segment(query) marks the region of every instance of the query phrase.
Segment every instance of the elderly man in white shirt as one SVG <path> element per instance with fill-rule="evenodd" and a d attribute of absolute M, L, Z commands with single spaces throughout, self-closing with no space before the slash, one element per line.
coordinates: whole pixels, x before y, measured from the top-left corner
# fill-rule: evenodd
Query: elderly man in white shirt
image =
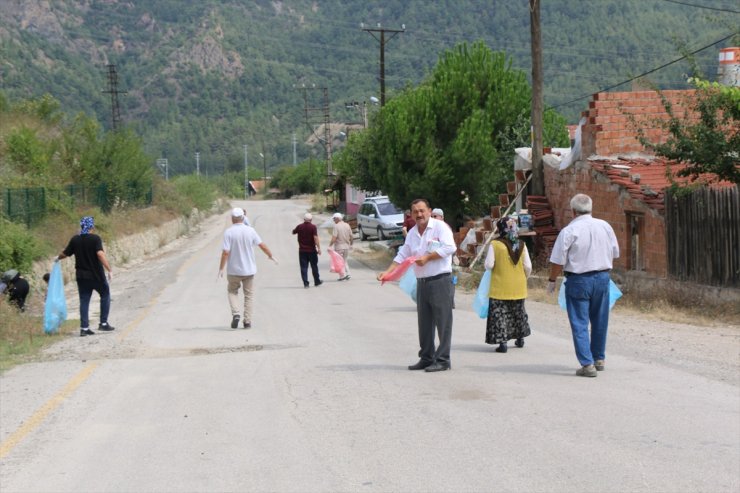
<path fill-rule="evenodd" d="M 411 256 L 416 257 L 414 269 L 417 280 L 417 313 L 418 317 L 419 353 L 420 360 L 416 364 L 408 366 L 409 370 L 424 370 L 428 372 L 446 371 L 451 368 L 450 355 L 452 324 L 452 285 L 450 277 L 452 270 L 452 255 L 457 251 L 451 228 L 442 221 L 431 218 L 431 209 L 427 200 L 417 199 L 412 202 L 411 212 L 417 224 L 410 230 L 392 263 L 386 271 L 378 275 L 378 281 Z M 439 338 L 439 345 L 435 350 L 435 327 Z"/>
<path fill-rule="evenodd" d="M 568 314 L 577 358 L 582 367 L 576 371 L 577 376 L 596 377 L 598 371 L 604 370 L 609 311 L 609 272 L 612 268 L 614 258 L 619 258 L 619 246 L 613 229 L 608 222 L 591 217 L 592 199 L 584 194 L 577 194 L 569 202 L 575 218 L 559 233 L 550 258 L 551 265 L 548 292 L 554 293 L 556 278 L 562 270 L 567 278 L 565 286 L 565 295 Z M 589 321 L 591 325 L 591 333 L 589 338 Z"/>

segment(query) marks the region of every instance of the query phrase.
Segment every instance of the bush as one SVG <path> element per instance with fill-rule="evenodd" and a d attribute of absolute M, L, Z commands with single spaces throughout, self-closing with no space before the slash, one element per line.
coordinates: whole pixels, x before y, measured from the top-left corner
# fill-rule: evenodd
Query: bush
<path fill-rule="evenodd" d="M 217 193 L 216 188 L 213 183 L 206 179 L 193 175 L 182 175 L 174 178 L 169 181 L 165 181 L 158 179 L 155 183 L 155 189 L 154 198 L 155 204 L 164 208 L 182 215 L 189 215 L 194 207 L 202 211 L 209 210 L 212 206 L 217 197 Z"/>
<path fill-rule="evenodd" d="M 10 269 L 16 269 L 22 273 L 30 270 L 33 260 L 43 255 L 44 251 L 43 247 L 24 225 L 13 223 L 3 218 L 0 218 L 0 225 L 3 233 L 0 237 L 0 273 Z"/>

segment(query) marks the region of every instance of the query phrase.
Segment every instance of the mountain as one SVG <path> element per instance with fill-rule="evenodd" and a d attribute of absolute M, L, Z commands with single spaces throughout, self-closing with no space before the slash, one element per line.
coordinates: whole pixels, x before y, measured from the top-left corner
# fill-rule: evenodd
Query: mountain
<path fill-rule="evenodd" d="M 10 100 L 52 93 L 69 114 L 84 110 L 110 126 L 112 108 L 107 65 L 115 65 L 121 120 L 141 134 L 152 157 L 168 157 L 171 173 L 191 173 L 195 168 L 195 153 L 199 152 L 201 173 L 215 173 L 243 167 L 243 145 L 248 145 L 250 163 L 266 164 L 270 170 L 293 162 L 292 134 L 296 134 L 298 160 L 324 153 L 320 147 L 305 144 L 316 125 L 324 119 L 325 94 L 329 103 L 329 119 L 335 123 L 362 123 L 363 101 L 370 115 L 378 109 L 369 100 L 379 96 L 380 27 L 405 31 L 384 33 L 386 97 L 419 83 L 444 51 L 460 43 L 483 39 L 492 49 L 506 51 L 515 67 L 530 72 L 530 34 L 528 0 L 388 0 L 382 1 L 340 0 L 199 0 L 62 0 L 0 0 L 0 88 Z M 700 0 L 681 2 L 665 0 L 548 0 L 541 7 L 546 102 L 575 123 L 590 94 L 615 85 L 681 57 L 678 45 L 690 52 L 709 45 L 695 56 L 697 65 L 711 77 L 716 71 L 718 49 L 731 43 L 712 44 L 738 30 L 739 16 L 736 0 Z M 685 60 L 649 74 L 649 79 L 661 88 L 683 88 L 691 67 Z M 360 106 L 345 105 L 358 100 Z"/>

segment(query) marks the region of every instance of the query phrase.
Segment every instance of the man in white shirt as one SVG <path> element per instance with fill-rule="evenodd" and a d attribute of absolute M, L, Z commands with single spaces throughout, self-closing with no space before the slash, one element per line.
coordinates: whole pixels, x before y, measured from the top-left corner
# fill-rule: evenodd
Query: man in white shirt
<path fill-rule="evenodd" d="M 244 211 L 240 208 L 234 208 L 231 212 L 232 225 L 224 233 L 223 244 L 218 276 L 223 277 L 225 266 L 227 277 L 227 291 L 232 317 L 231 328 L 235 329 L 239 326 L 240 312 L 238 294 L 240 284 L 243 289 L 243 327 L 247 329 L 251 328 L 251 324 L 253 293 L 252 286 L 254 276 L 257 270 L 254 253 L 254 245 L 258 246 L 271 260 L 275 261 L 268 247 L 263 242 L 255 230 L 244 223 Z"/>
<path fill-rule="evenodd" d="M 575 374 L 586 377 L 597 377 L 597 371 L 604 370 L 609 311 L 609 272 L 612 268 L 614 258 L 619 258 L 619 246 L 613 229 L 608 222 L 591 217 L 592 199 L 584 194 L 577 194 L 569 202 L 575 218 L 559 234 L 550 257 L 551 266 L 548 288 L 548 293 L 554 293 L 556 277 L 563 271 L 567 279 L 565 286 L 565 295 L 567 308 L 576 354 L 582 367 Z M 589 321 L 591 325 L 591 333 L 589 338 Z"/>
<path fill-rule="evenodd" d="M 387 270 L 376 277 L 380 280 L 411 256 L 416 258 L 413 268 L 417 279 L 417 312 L 420 360 L 416 364 L 408 366 L 409 370 L 424 370 L 428 372 L 446 371 L 451 368 L 450 355 L 452 324 L 452 284 L 450 280 L 452 257 L 456 250 L 452 231 L 448 225 L 442 221 L 431 218 L 431 209 L 426 199 L 415 199 L 411 205 L 411 212 L 417 224 L 410 230 L 392 263 Z M 439 345 L 435 350 L 435 327 L 439 338 Z"/>

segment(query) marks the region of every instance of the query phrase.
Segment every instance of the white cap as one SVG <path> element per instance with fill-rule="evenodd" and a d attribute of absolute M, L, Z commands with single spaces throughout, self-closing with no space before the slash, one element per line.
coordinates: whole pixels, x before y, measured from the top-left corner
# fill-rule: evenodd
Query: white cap
<path fill-rule="evenodd" d="M 444 214 L 442 209 L 438 208 L 434 208 L 432 211 L 433 216 L 434 215 L 438 215 L 444 217 Z"/>
<path fill-rule="evenodd" d="M 334 218 L 332 219 L 337 219 L 341 220 L 343 219 L 343 215 L 341 213 L 337 212 L 338 213 L 334 213 L 332 217 Z"/>
<path fill-rule="evenodd" d="M 313 217 L 311 213 L 305 213 L 304 216 L 304 221 L 311 221 Z"/>
<path fill-rule="evenodd" d="M 244 215 L 244 211 L 240 208 L 237 207 L 232 209 L 232 217 L 243 217 Z"/>

